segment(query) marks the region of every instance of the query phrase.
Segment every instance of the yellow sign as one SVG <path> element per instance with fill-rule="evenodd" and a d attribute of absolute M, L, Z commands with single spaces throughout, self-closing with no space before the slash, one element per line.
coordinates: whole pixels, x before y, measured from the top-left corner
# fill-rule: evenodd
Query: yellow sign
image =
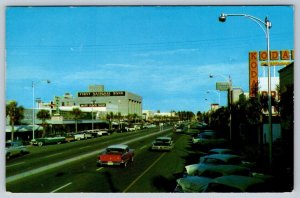
<path fill-rule="evenodd" d="M 294 59 L 294 50 L 273 50 L 271 51 L 270 52 L 270 66 L 285 66 L 291 64 Z M 268 66 L 267 62 L 266 62 L 268 58 L 267 55 L 267 51 L 259 51 L 259 61 L 264 61 L 259 64 L 262 66 Z"/>

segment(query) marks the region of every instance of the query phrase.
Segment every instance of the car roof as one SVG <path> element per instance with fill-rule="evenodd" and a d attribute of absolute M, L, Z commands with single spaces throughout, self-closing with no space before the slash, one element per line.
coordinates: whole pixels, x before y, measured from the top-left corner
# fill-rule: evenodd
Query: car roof
<path fill-rule="evenodd" d="M 198 166 L 197 170 L 198 170 L 200 177 L 203 173 L 203 175 L 210 174 L 212 175 L 217 174 L 215 175 L 219 174 L 219 176 L 224 175 L 239 175 L 250 176 L 250 171 L 248 168 L 240 166 L 234 165 L 207 165 L 203 166 Z"/>
<path fill-rule="evenodd" d="M 218 153 L 227 152 L 234 152 L 230 149 L 222 148 L 217 148 L 209 150 L 209 152 L 214 152 Z"/>
<path fill-rule="evenodd" d="M 218 159 L 224 161 L 226 161 L 230 159 L 236 158 L 240 158 L 240 156 L 231 154 L 213 154 L 209 155 L 203 156 L 203 159 L 211 158 Z"/>
<path fill-rule="evenodd" d="M 221 184 L 224 185 L 236 188 L 242 191 L 247 191 L 247 190 L 250 186 L 262 184 L 264 183 L 264 181 L 260 179 L 253 177 L 244 176 L 234 175 L 226 175 L 228 176 L 224 176 L 213 179 L 211 183 Z"/>
<path fill-rule="evenodd" d="M 195 176 L 187 176 L 187 177 L 176 179 L 177 183 L 183 186 L 184 186 L 184 188 L 192 189 L 196 191 L 196 190 L 203 189 L 204 191 L 205 186 L 210 182 L 214 179 L 212 179 L 207 177 Z"/>
<path fill-rule="evenodd" d="M 110 148 L 108 149 L 112 148 L 125 149 L 129 146 L 128 145 L 122 144 L 114 144 L 116 145 L 111 145 L 106 148 Z"/>
<path fill-rule="evenodd" d="M 161 140 L 159 139 L 164 140 L 171 140 L 172 138 L 167 136 L 163 136 L 161 137 L 157 137 L 156 140 Z"/>

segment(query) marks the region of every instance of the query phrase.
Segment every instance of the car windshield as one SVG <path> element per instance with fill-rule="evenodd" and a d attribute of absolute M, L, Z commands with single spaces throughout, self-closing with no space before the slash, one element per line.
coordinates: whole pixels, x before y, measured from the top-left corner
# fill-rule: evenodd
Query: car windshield
<path fill-rule="evenodd" d="M 123 153 L 124 151 L 124 149 L 120 148 L 107 148 L 106 151 L 108 153 Z"/>

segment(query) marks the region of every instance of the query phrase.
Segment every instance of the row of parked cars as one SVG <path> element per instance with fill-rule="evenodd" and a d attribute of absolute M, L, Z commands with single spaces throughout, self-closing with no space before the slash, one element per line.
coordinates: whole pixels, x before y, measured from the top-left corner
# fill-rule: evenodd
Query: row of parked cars
<path fill-rule="evenodd" d="M 32 140 L 31 143 L 33 145 L 42 146 L 48 144 L 58 144 L 62 143 L 89 139 L 106 135 L 110 135 L 110 134 L 109 130 L 105 129 L 95 129 L 93 130 L 89 130 L 81 131 L 77 133 L 66 133 L 65 135 L 52 137 L 37 138 Z"/>
<path fill-rule="evenodd" d="M 271 184 L 272 176 L 267 175 L 260 173 L 254 172 L 255 163 L 244 161 L 242 157 L 236 152 L 227 147 L 228 141 L 224 138 L 220 132 L 212 130 L 202 130 L 200 133 L 192 134 L 191 143 L 193 149 L 198 149 L 202 155 L 199 155 L 198 163 L 186 165 L 182 178 L 177 178 L 176 183 L 175 192 L 267 192 L 272 190 Z"/>

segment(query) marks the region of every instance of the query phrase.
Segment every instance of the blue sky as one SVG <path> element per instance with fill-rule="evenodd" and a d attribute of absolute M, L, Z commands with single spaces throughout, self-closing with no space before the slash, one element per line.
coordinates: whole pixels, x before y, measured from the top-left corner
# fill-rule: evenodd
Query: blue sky
<path fill-rule="evenodd" d="M 78 91 L 87 91 L 88 85 L 95 84 L 105 85 L 106 91 L 128 91 L 143 96 L 143 109 L 152 110 L 168 111 L 172 110 L 207 111 L 210 102 L 218 102 L 218 96 L 213 92 L 206 94 L 207 90 L 215 90 L 215 82 L 227 80 L 222 76 L 231 76 L 234 87 L 240 87 L 248 93 L 248 51 L 266 50 L 266 41 L 264 33 L 256 23 L 244 17 L 232 17 L 227 19 L 226 23 L 219 23 L 218 16 L 222 13 L 246 13 L 257 17 L 263 20 L 267 15 L 272 24 L 270 35 L 271 50 L 294 49 L 294 9 L 290 6 L 164 6 L 109 7 L 7 7 L 6 12 L 6 100 L 17 100 L 19 105 L 32 108 L 32 92 L 31 83 L 47 79 L 51 80 L 50 84 L 38 83 L 35 88 L 35 96 L 46 102 L 51 101 L 54 96 L 61 96 L 68 92 L 75 96 Z M 221 105 L 227 105 L 226 92 L 221 92 Z M 209 74 L 219 75 L 211 80 Z M 259 68 L 260 77 L 263 71 Z"/>

